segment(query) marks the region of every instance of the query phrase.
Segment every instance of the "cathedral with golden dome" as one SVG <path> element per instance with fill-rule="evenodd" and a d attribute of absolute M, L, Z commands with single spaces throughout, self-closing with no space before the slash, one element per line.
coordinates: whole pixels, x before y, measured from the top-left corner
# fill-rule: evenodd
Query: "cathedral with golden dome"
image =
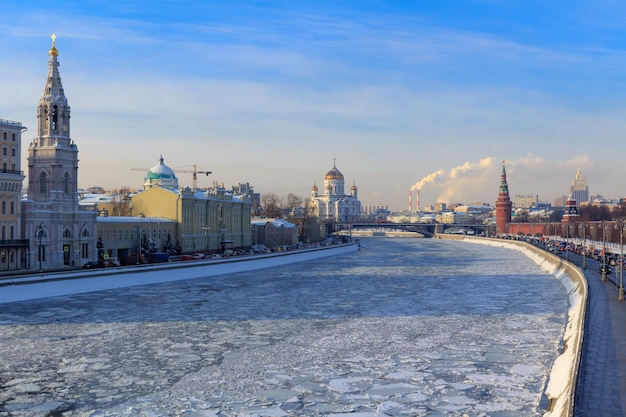
<path fill-rule="evenodd" d="M 333 161 L 333 166 L 327 173 L 324 178 L 324 187 L 321 194 L 316 184 L 314 184 L 311 190 L 311 202 L 315 215 L 321 219 L 334 220 L 338 222 L 353 222 L 359 219 L 361 208 L 361 204 L 358 198 L 357 188 L 355 184 L 351 186 L 349 194 L 346 194 L 344 177 L 337 167 L 335 161 Z"/>

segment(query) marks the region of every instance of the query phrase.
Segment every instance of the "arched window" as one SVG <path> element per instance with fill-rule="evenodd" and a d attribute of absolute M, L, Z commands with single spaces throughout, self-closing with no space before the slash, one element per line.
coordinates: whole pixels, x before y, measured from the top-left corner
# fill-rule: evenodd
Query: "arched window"
<path fill-rule="evenodd" d="M 47 174 L 44 172 L 42 172 L 39 177 L 39 188 L 40 194 L 44 194 L 43 195 L 47 194 Z"/>
<path fill-rule="evenodd" d="M 58 109 L 57 105 L 54 105 L 52 108 L 51 121 L 51 127 L 54 131 L 55 130 L 57 129 L 58 115 Z"/>
<path fill-rule="evenodd" d="M 66 172 L 64 176 L 63 183 L 63 190 L 65 194 L 69 194 L 70 192 L 70 183 L 71 185 L 70 177 L 69 173 Z"/>
<path fill-rule="evenodd" d="M 72 237 L 72 233 L 70 229 L 68 228 L 64 230 L 63 235 L 64 238 L 70 238 Z"/>
<path fill-rule="evenodd" d="M 10 214 L 15 214 L 15 202 L 13 201 L 11 201 L 10 206 Z"/>
<path fill-rule="evenodd" d="M 2 201 L 2 210 L 1 208 L 2 214 L 6 214 L 6 201 Z"/>
<path fill-rule="evenodd" d="M 84 228 L 82 232 L 82 236 L 85 237 L 89 237 L 90 235 L 89 230 L 86 228 Z"/>

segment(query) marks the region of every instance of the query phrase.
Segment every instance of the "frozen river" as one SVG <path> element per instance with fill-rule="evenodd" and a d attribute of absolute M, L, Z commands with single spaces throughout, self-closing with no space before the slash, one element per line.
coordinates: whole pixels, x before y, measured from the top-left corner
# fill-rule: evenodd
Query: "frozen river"
<path fill-rule="evenodd" d="M 362 238 L 367 248 L 351 254 L 261 270 L 192 280 L 0 304 L 0 416 L 178 416 L 185 417 L 228 416 L 541 416 L 546 405 L 541 397 L 566 324 L 567 297 L 561 283 L 517 251 L 462 242 L 425 239 Z"/>

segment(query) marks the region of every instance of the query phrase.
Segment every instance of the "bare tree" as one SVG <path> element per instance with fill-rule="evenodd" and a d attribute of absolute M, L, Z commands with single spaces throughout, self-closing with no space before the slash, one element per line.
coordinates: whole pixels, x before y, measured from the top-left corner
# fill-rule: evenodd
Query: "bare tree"
<path fill-rule="evenodd" d="M 129 188 L 125 186 L 119 189 L 115 189 L 110 192 L 111 199 L 108 205 L 107 209 L 110 216 L 131 216 L 131 200 L 129 196 L 130 192 Z"/>
<path fill-rule="evenodd" d="M 261 194 L 261 203 L 263 210 L 264 215 L 267 217 L 280 217 L 282 210 L 280 201 L 279 197 L 275 194 L 271 193 Z"/>
<path fill-rule="evenodd" d="M 285 207 L 288 211 L 290 216 L 296 216 L 298 211 L 303 208 L 303 198 L 292 193 L 289 193 L 286 198 L 286 207 Z"/>

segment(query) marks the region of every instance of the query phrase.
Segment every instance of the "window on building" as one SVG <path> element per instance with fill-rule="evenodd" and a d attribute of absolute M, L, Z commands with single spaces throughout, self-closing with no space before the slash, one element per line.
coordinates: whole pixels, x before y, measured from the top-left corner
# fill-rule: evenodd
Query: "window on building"
<path fill-rule="evenodd" d="M 11 225 L 10 230 L 10 239 L 15 239 L 15 226 L 13 225 Z"/>
<path fill-rule="evenodd" d="M 47 192 L 47 176 L 45 172 L 42 172 L 39 177 L 39 188 L 40 194 L 41 194 L 45 195 Z"/>
<path fill-rule="evenodd" d="M 71 185 L 70 177 L 69 173 L 66 172 L 64 176 L 63 183 L 63 190 L 65 194 L 69 194 L 70 192 L 70 183 Z"/>
<path fill-rule="evenodd" d="M 57 129 L 58 115 L 58 109 L 57 105 L 54 105 L 52 108 L 51 121 L 51 127 L 54 131 L 55 130 Z"/>
<path fill-rule="evenodd" d="M 6 201 L 2 201 L 2 214 L 6 214 Z"/>
<path fill-rule="evenodd" d="M 7 132 L 3 132 L 3 140 L 7 140 Z"/>
<path fill-rule="evenodd" d="M 12 141 L 15 142 L 16 140 L 16 134 L 14 133 L 12 133 Z"/>
<path fill-rule="evenodd" d="M 66 238 L 70 238 L 72 237 L 72 233 L 70 229 L 65 229 L 63 233 L 63 237 Z"/>
<path fill-rule="evenodd" d="M 2 150 L 2 154 L 3 156 L 7 156 L 8 154 L 8 149 L 7 147 L 3 147 Z"/>
<path fill-rule="evenodd" d="M 15 202 L 13 201 L 11 201 L 10 206 L 10 214 L 15 214 Z"/>
<path fill-rule="evenodd" d="M 11 150 L 11 156 L 15 157 L 16 155 L 16 150 L 17 149 L 13 148 Z"/>

